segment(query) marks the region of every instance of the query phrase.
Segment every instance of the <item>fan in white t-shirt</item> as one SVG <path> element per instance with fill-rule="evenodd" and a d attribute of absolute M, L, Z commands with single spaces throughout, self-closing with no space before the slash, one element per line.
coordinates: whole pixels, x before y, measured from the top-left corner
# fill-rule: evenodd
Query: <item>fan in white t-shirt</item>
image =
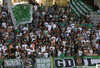
<path fill-rule="evenodd" d="M 66 41 L 64 39 L 62 42 L 63 46 L 67 45 L 66 44 Z"/>
<path fill-rule="evenodd" d="M 31 46 L 29 47 L 33 49 L 30 51 L 35 52 L 35 47 L 34 42 L 30 45 Z"/>
<path fill-rule="evenodd" d="M 38 7 L 35 3 L 34 8 L 35 12 L 38 8 Z"/>
<path fill-rule="evenodd" d="M 44 54 L 45 58 L 48 58 L 48 54 L 46 50 Z"/>
<path fill-rule="evenodd" d="M 91 47 L 89 51 L 91 56 L 93 55 L 93 51 Z"/>
<path fill-rule="evenodd" d="M 71 28 L 73 29 L 75 25 L 74 22 L 71 24 Z"/>
<path fill-rule="evenodd" d="M 5 43 L 4 44 L 2 47 L 3 52 L 4 54 L 7 49 L 7 47 Z"/>
<path fill-rule="evenodd" d="M 56 23 L 54 23 L 52 27 L 53 27 L 54 30 L 56 27 Z"/>
<path fill-rule="evenodd" d="M 61 50 L 59 50 L 58 52 L 58 56 L 59 58 L 61 54 Z"/>
<path fill-rule="evenodd" d="M 2 11 L 2 16 L 5 17 L 7 16 L 7 14 L 5 10 L 3 13 Z"/>
<path fill-rule="evenodd" d="M 57 39 L 56 37 L 56 41 L 58 41 L 58 38 L 61 42 L 60 36 L 59 35 Z"/>
<path fill-rule="evenodd" d="M 43 18 L 46 13 L 44 10 L 42 13 Z"/>
<path fill-rule="evenodd" d="M 6 22 L 4 21 L 2 24 L 2 25 L 5 29 L 7 26 Z"/>
<path fill-rule="evenodd" d="M 28 52 L 28 55 L 31 55 L 31 50 L 28 45 L 25 50 Z"/>
<path fill-rule="evenodd" d="M 16 49 L 22 48 L 21 47 L 19 44 L 16 46 Z"/>
<path fill-rule="evenodd" d="M 47 27 L 48 27 L 48 23 L 46 19 L 46 22 L 43 24 Z"/>
<path fill-rule="evenodd" d="M 71 31 L 71 29 L 70 24 L 67 28 L 69 34 Z"/>
<path fill-rule="evenodd" d="M 80 26 L 77 28 L 81 31 L 82 31 L 82 27 Z"/>
<path fill-rule="evenodd" d="M 99 46 L 99 45 L 96 41 L 96 45 L 95 43 L 97 50 Z"/>
<path fill-rule="evenodd" d="M 39 51 L 38 54 L 39 57 L 43 56 L 42 55 L 41 51 Z"/>
<path fill-rule="evenodd" d="M 42 53 L 45 52 L 46 48 L 46 46 L 42 45 L 41 49 Z"/>
<path fill-rule="evenodd" d="M 28 26 L 27 28 L 25 24 L 25 28 L 24 26 L 23 31 L 24 31 L 28 30 Z"/>
<path fill-rule="evenodd" d="M 50 23 L 49 23 L 47 27 L 48 27 L 48 31 L 51 31 L 52 27 Z"/>
<path fill-rule="evenodd" d="M 79 56 L 82 56 L 83 52 L 81 51 L 81 47 L 78 51 Z"/>
<path fill-rule="evenodd" d="M 25 24 L 25 27 L 23 29 L 23 33 L 26 33 L 27 29 L 28 31 L 28 26 L 27 28 Z"/>
<path fill-rule="evenodd" d="M 54 45 L 53 45 L 49 48 L 52 49 L 54 52 L 55 48 Z"/>
<path fill-rule="evenodd" d="M 50 38 L 54 41 L 56 40 L 56 37 L 54 35 Z"/>
<path fill-rule="evenodd" d="M 24 44 L 22 44 L 22 48 L 25 48 L 25 50 L 28 45 L 24 42 Z"/>

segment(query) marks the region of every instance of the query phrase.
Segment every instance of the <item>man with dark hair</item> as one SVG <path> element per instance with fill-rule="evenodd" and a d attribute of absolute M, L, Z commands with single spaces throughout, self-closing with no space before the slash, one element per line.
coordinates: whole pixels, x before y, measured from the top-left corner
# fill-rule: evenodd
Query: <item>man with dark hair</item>
<path fill-rule="evenodd" d="M 6 3 L 4 7 L 5 10 L 8 15 L 8 8 L 9 10 L 8 5 L 8 3 Z"/>
<path fill-rule="evenodd" d="M 53 6 L 54 10 L 54 14 L 57 14 L 57 7 L 58 7 L 55 1 L 55 4 Z"/>

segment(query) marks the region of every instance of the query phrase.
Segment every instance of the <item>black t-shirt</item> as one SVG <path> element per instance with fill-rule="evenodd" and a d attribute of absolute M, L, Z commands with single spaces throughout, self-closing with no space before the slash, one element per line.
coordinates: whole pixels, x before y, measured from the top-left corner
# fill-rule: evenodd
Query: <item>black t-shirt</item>
<path fill-rule="evenodd" d="M 57 10 L 57 5 L 55 4 L 54 6 L 53 4 L 54 10 Z"/>

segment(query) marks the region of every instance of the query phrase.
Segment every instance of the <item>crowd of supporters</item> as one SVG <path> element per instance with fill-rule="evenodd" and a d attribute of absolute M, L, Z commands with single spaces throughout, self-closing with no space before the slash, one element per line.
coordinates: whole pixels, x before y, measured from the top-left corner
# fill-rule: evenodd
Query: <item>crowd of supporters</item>
<path fill-rule="evenodd" d="M 92 24 L 91 20 L 85 16 L 86 17 L 78 18 L 71 12 L 71 11 L 69 7 L 68 6 L 64 12 L 63 11 L 63 10 L 58 11 L 58 7 L 56 4 L 52 7 L 47 7 L 49 8 L 44 7 L 42 3 L 40 7 L 37 3 L 29 3 L 33 4 L 33 20 L 30 24 L 30 22 L 24 25 L 22 24 L 20 25 L 16 28 L 14 28 L 10 13 L 7 12 L 9 11 L 5 11 L 8 9 L 6 6 L 6 10 L 0 13 L 0 58 L 7 59 L 18 59 L 23 58 L 21 59 L 28 58 L 33 58 L 31 59 L 38 58 L 56 57 L 72 56 L 76 55 L 83 56 L 90 56 L 94 55 L 95 56 L 100 55 L 100 22 L 95 28 Z"/>

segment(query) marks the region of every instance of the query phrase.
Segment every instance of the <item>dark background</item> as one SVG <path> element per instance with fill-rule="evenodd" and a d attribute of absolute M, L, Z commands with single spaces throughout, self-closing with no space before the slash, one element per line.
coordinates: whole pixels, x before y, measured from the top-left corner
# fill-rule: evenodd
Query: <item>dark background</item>
<path fill-rule="evenodd" d="M 83 1 L 88 5 L 92 7 L 93 9 L 94 5 L 94 0 L 81 0 Z"/>

